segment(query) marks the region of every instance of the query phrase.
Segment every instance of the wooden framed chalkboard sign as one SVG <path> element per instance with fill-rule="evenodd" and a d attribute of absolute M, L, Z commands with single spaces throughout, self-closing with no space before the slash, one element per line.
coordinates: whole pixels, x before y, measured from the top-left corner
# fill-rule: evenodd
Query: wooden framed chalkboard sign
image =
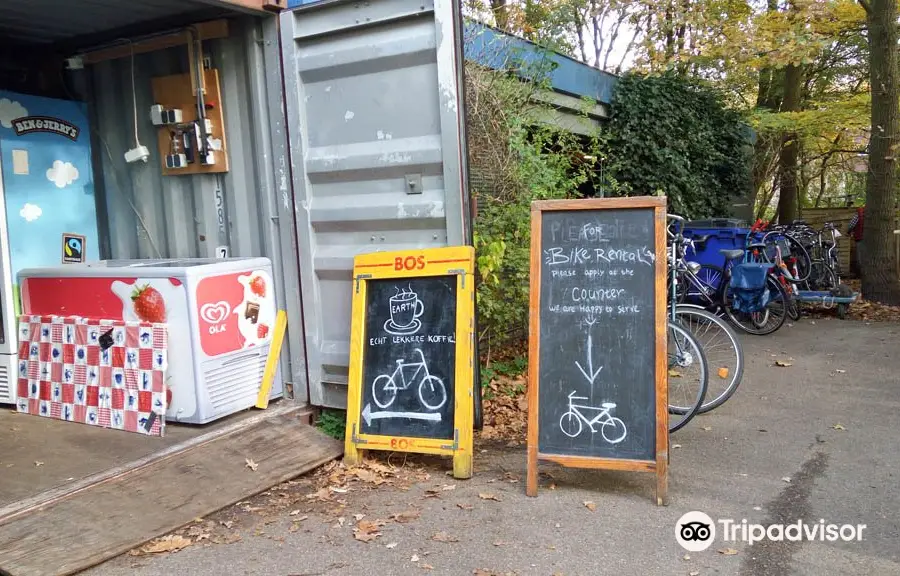
<path fill-rule="evenodd" d="M 365 449 L 426 453 L 453 456 L 453 477 L 468 478 L 472 476 L 474 324 L 474 249 L 470 247 L 451 247 L 411 251 L 374 253 L 357 256 L 354 262 L 347 425 L 344 461 L 349 464 L 358 464 Z"/>
<path fill-rule="evenodd" d="M 659 506 L 665 503 L 667 495 L 668 431 L 666 352 L 666 288 L 665 197 L 536 201 L 532 204 L 527 459 L 526 494 L 537 496 L 539 460 L 575 467 L 653 472 L 657 475 L 656 493 Z"/>

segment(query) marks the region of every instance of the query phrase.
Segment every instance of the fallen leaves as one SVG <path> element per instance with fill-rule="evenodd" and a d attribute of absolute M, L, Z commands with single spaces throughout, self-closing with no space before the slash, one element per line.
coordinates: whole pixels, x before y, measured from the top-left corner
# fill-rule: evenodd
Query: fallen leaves
<path fill-rule="evenodd" d="M 729 375 L 729 371 L 728 367 L 720 367 L 717 372 L 720 379 L 728 379 Z"/>
<path fill-rule="evenodd" d="M 724 549 L 719 549 L 717 553 L 728 556 L 739 554 L 737 550 L 732 548 L 726 548 Z"/>
<path fill-rule="evenodd" d="M 469 511 L 474 509 L 474 505 L 466 503 L 457 503 L 456 506 L 461 509 Z"/>
<path fill-rule="evenodd" d="M 259 466 L 255 461 L 249 458 L 248 458 L 246 459 L 245 460 L 245 466 L 253 471 L 257 471 L 257 470 Z"/>
<path fill-rule="evenodd" d="M 584 507 L 585 507 L 592 512 L 596 511 L 597 507 L 596 503 L 592 501 L 585 501 L 586 502 L 583 502 Z"/>
<path fill-rule="evenodd" d="M 389 549 L 393 549 L 397 547 L 398 545 L 398 543 L 397 542 L 393 542 L 385 545 L 385 548 Z"/>
<path fill-rule="evenodd" d="M 845 431 L 846 429 L 842 424 L 838 423 L 837 423 L 831 427 L 835 430 L 841 431 Z"/>
<path fill-rule="evenodd" d="M 131 550 L 129 554 L 133 556 L 137 556 L 163 553 L 176 552 L 193 544 L 192 540 L 176 534 L 172 534 L 156 539 L 145 545 L 139 548 Z"/>
<path fill-rule="evenodd" d="M 479 498 L 483 500 L 491 500 L 499 502 L 503 502 L 502 501 L 499 497 L 492 493 L 479 493 Z"/>
<path fill-rule="evenodd" d="M 403 512 L 393 514 L 389 517 L 396 522 L 401 524 L 409 522 L 420 518 L 421 512 L 417 510 L 408 510 Z"/>
<path fill-rule="evenodd" d="M 483 404 L 484 423 L 482 429 L 478 434 L 481 439 L 490 440 L 508 440 L 516 445 L 524 441 L 527 425 L 527 411 L 526 382 L 524 376 L 510 377 L 499 375 L 492 380 L 488 388 Z"/>
<path fill-rule="evenodd" d="M 683 375 L 676 369 L 672 368 L 668 370 L 668 376 L 674 378 L 679 378 Z"/>
<path fill-rule="evenodd" d="M 794 364 L 793 363 L 785 361 L 777 360 L 775 362 L 775 366 L 780 367 L 790 367 Z"/>
<path fill-rule="evenodd" d="M 194 538 L 194 542 L 199 542 L 203 540 L 209 539 L 211 535 L 203 526 L 196 525 L 189 528 L 187 532 L 187 536 Z"/>
<path fill-rule="evenodd" d="M 380 530 L 386 523 L 384 520 L 360 520 L 354 529 L 354 538 L 359 541 L 365 542 L 369 542 L 381 536 L 382 534 Z"/>
<path fill-rule="evenodd" d="M 450 543 L 459 542 L 458 537 L 451 535 L 444 531 L 440 531 L 432 536 L 432 540 L 437 542 Z"/>
<path fill-rule="evenodd" d="M 780 479 L 784 482 L 789 483 L 791 482 L 791 478 L 789 477 L 784 477 Z"/>

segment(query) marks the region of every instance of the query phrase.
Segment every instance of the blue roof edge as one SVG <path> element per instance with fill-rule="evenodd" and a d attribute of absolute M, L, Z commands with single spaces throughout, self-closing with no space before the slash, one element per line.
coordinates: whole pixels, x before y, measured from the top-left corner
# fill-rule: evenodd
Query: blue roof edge
<path fill-rule="evenodd" d="M 585 97 L 607 105 L 611 103 L 614 87 L 618 79 L 616 75 L 595 68 L 558 52 L 550 50 L 530 41 L 503 31 L 477 20 L 466 18 L 464 22 L 464 51 L 465 59 L 495 70 L 503 69 L 513 71 L 522 76 L 527 76 L 529 66 L 548 74 L 547 78 L 555 91 L 577 97 Z M 287 0 L 289 9 L 318 3 L 323 0 Z"/>
<path fill-rule="evenodd" d="M 593 67 L 560 53 L 540 46 L 530 41 L 502 31 L 481 22 L 466 18 L 464 25 L 464 51 L 466 59 L 492 69 L 508 69 L 527 76 L 529 65 L 546 73 L 551 86 L 557 91 L 578 97 L 586 97 L 604 104 L 610 104 L 613 92 L 618 76 Z"/>

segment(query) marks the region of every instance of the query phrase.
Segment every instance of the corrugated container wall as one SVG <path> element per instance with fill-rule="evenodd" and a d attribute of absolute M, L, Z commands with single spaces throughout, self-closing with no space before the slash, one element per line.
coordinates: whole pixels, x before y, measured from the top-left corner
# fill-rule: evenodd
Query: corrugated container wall
<path fill-rule="evenodd" d="M 230 168 L 225 174 L 162 176 L 157 148 L 157 129 L 151 124 L 149 110 L 153 103 L 151 78 L 189 72 L 187 46 L 141 54 L 129 57 L 101 62 L 72 73 L 71 82 L 90 103 L 95 166 L 100 166 L 101 195 L 99 210 L 107 212 L 108 230 L 101 230 L 101 253 L 113 259 L 214 257 L 218 246 L 228 246 L 231 257 L 265 256 L 273 260 L 280 308 L 287 308 L 289 328 L 296 327 L 280 366 L 285 380 L 293 382 L 295 399 L 307 400 L 306 377 L 295 252 L 289 205 L 289 178 L 285 158 L 286 141 L 280 84 L 276 20 L 248 18 L 229 20 L 229 37 L 204 42 L 204 55 L 219 72 Z M 135 124 L 140 142 L 151 150 L 150 162 L 125 163 L 124 153 L 135 146 Z"/>

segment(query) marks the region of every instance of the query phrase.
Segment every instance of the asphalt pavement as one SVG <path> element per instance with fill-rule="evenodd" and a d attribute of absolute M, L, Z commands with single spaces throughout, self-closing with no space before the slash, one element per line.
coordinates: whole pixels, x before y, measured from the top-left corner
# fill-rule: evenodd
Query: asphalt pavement
<path fill-rule="evenodd" d="M 241 540 L 230 544 L 195 544 L 175 553 L 146 557 L 121 556 L 84 573 L 92 576 L 223 575 L 515 574 L 520 575 L 745 575 L 900 575 L 900 488 L 900 325 L 807 318 L 769 337 L 743 336 L 747 365 L 742 386 L 729 402 L 672 435 L 668 507 L 655 506 L 653 475 L 576 470 L 541 464 L 541 488 L 536 499 L 524 495 L 525 449 L 501 444 L 480 445 L 473 479 L 459 482 L 446 475 L 450 461 L 435 463 L 429 479 L 404 489 L 392 485 L 348 494 L 339 521 L 333 512 L 311 508 L 282 514 L 241 530 Z M 838 524 L 865 525 L 861 540 L 755 542 L 724 540 L 722 519 L 747 524 Z M 713 519 L 718 531 L 708 550 L 689 553 L 676 542 L 676 521 L 688 511 L 702 511 Z M 378 537 L 366 543 L 352 537 L 358 513 L 371 520 L 387 520 Z M 389 521 L 392 514 L 417 511 L 409 522 Z"/>

